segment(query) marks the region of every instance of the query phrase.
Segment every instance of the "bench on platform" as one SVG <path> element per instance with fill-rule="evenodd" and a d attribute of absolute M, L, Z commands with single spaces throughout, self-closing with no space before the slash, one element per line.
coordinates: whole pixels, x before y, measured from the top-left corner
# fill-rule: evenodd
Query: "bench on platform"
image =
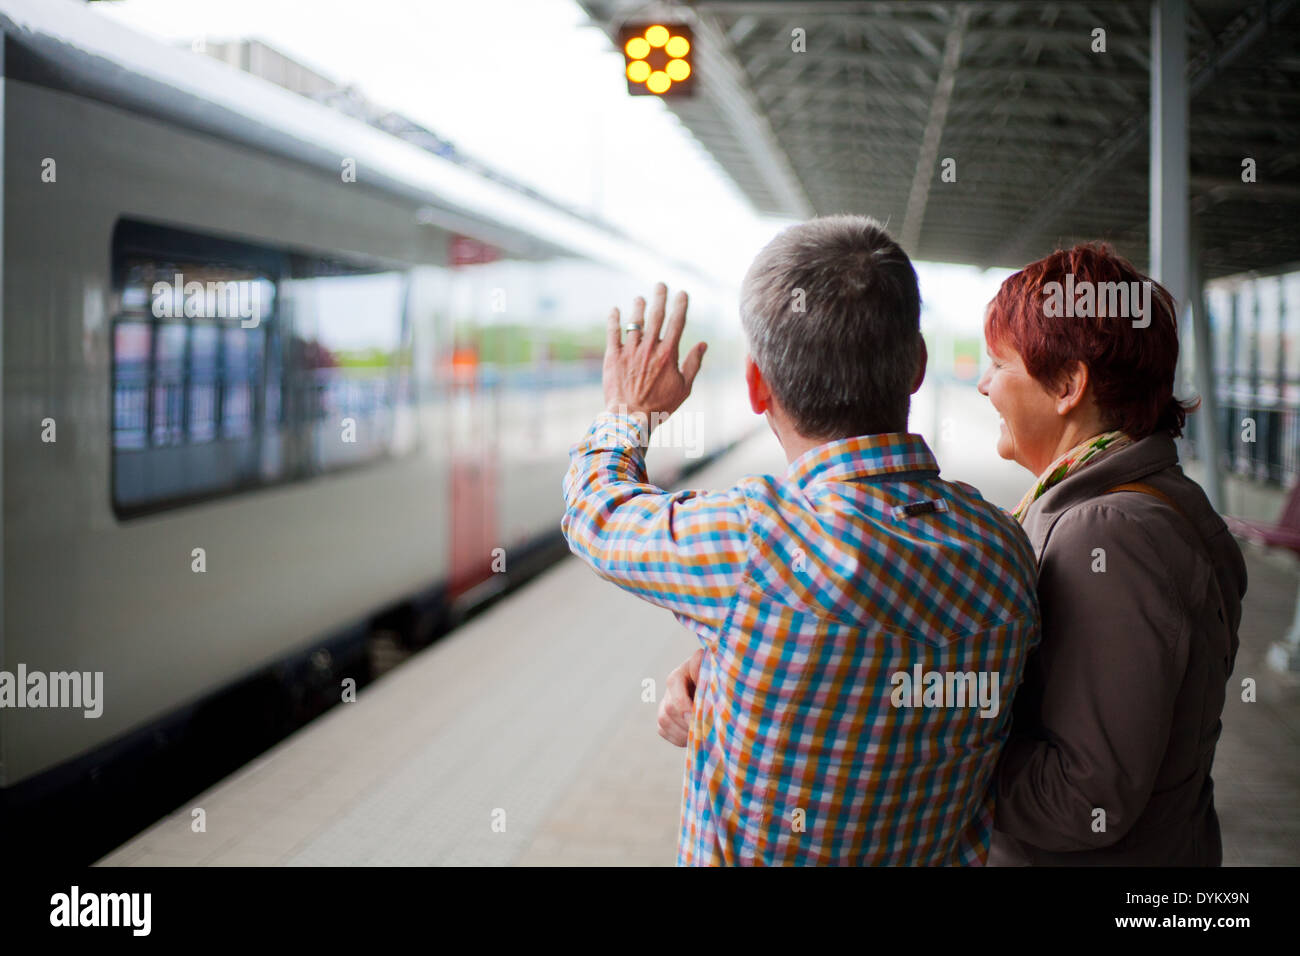
<path fill-rule="evenodd" d="M 1277 522 L 1268 522 L 1225 516 L 1224 519 L 1232 533 L 1237 536 L 1263 545 L 1267 547 L 1286 549 L 1300 556 L 1300 481 L 1291 490 L 1287 498 L 1280 517 Z"/>
<path fill-rule="evenodd" d="M 1300 481 L 1290 490 L 1278 520 L 1271 522 L 1224 516 L 1224 521 L 1235 536 L 1272 549 L 1286 550 L 1300 557 Z M 1300 671 L 1300 591 L 1298 591 L 1296 612 L 1290 629 L 1283 639 L 1271 645 L 1267 657 L 1270 666 L 1280 671 Z"/>

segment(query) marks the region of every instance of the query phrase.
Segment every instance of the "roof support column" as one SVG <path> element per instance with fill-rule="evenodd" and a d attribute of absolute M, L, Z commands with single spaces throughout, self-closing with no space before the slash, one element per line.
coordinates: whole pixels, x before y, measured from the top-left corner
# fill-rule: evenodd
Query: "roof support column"
<path fill-rule="evenodd" d="M 1187 328 L 1190 315 L 1194 347 L 1195 383 L 1202 401 L 1200 435 L 1204 472 L 1204 488 L 1214 508 L 1223 509 L 1223 491 L 1218 450 L 1217 419 L 1208 323 L 1199 277 L 1195 289 L 1190 281 L 1193 270 L 1190 229 L 1187 52 L 1186 0 L 1152 0 L 1150 147 L 1150 259 L 1152 275 L 1166 287 L 1177 303 L 1180 330 Z"/>
<path fill-rule="evenodd" d="M 1213 342 L 1209 327 L 1208 298 L 1205 291 L 1200 246 L 1193 236 L 1189 252 L 1189 292 L 1187 301 L 1190 305 L 1193 357 L 1192 378 L 1202 403 L 1197 413 L 1197 450 L 1204 464 L 1203 487 L 1212 505 L 1221 512 L 1227 507 L 1223 484 L 1221 439 L 1224 433 L 1221 428 L 1217 395 L 1214 379 Z M 1181 328 L 1186 329 L 1186 305 Z"/>

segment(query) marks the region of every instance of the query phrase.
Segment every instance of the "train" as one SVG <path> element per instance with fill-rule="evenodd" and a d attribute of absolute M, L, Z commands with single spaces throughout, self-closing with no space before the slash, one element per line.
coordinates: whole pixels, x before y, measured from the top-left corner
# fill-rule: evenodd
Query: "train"
<path fill-rule="evenodd" d="M 756 421 L 744 405 L 734 287 L 651 250 L 633 235 L 546 201 L 341 112 L 202 55 L 139 35 L 70 0 L 1 0 L 3 128 L 3 355 L 2 672 L 102 675 L 102 711 L 92 718 L 80 707 L 0 706 L 0 806 L 32 808 L 64 788 L 133 775 L 113 766 L 127 752 L 185 735 L 213 699 L 260 680 L 297 688 L 313 682 L 334 697 L 366 634 L 381 622 L 417 645 L 462 609 L 491 595 L 557 542 L 567 450 L 601 408 L 601 335 L 606 314 L 662 280 L 692 294 L 687 342 L 707 338 L 710 355 L 681 417 L 699 424 L 648 450 L 652 477 L 668 484 L 739 439 Z"/>

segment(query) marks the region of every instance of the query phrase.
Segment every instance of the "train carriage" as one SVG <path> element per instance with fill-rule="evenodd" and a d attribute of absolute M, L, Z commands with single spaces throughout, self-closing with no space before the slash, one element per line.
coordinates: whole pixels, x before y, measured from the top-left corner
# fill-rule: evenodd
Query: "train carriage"
<path fill-rule="evenodd" d="M 599 332 L 605 313 L 661 279 L 692 292 L 691 336 L 710 339 L 709 361 L 684 415 L 699 425 L 679 447 L 651 448 L 651 468 L 664 480 L 729 443 L 751 422 L 737 405 L 739 348 L 730 290 L 625 236 L 322 105 L 199 55 L 157 44 L 73 5 L 3 0 L 3 368 L 3 670 L 103 673 L 104 707 L 96 719 L 70 708 L 0 708 L 0 783 L 11 796 L 90 776 L 123 745 L 189 714 L 211 696 L 260 674 L 310 672 L 336 694 L 342 653 L 379 618 L 419 629 L 448 601 L 491 591 L 523 556 L 556 539 L 566 449 L 600 407 Z"/>

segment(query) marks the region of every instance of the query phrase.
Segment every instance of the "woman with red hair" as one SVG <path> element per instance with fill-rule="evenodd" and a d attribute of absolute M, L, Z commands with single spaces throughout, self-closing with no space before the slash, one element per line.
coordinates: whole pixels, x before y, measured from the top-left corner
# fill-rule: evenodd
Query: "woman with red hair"
<path fill-rule="evenodd" d="M 1210 776 L 1228 679 L 1234 662 L 1246 573 L 1240 550 L 1202 491 L 1179 467 L 1176 445 L 1188 410 L 1173 394 L 1178 348 L 1176 313 L 1169 293 L 1105 246 L 1081 245 L 1035 262 L 1006 280 L 985 314 L 985 338 L 992 363 L 978 385 L 1002 417 L 997 451 L 1037 476 L 1015 511 L 1038 554 L 1042 636 L 1014 702 L 1012 732 L 999 762 L 992 864 L 1219 865 L 1223 856 Z"/>

